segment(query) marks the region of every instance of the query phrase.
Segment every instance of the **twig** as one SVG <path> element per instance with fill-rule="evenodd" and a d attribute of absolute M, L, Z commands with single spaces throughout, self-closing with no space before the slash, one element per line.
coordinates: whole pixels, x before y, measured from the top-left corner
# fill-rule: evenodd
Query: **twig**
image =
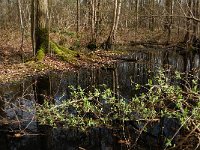
<path fill-rule="evenodd" d="M 192 115 L 188 117 L 185 121 L 179 128 L 173 136 L 170 141 L 172 141 L 174 139 L 181 129 L 186 123 L 186 122 L 190 121 L 189 120 L 193 115 L 192 113 Z M 164 149 L 165 150 L 167 149 L 167 145 Z"/>
<path fill-rule="evenodd" d="M 176 146 L 179 147 L 180 146 L 192 135 L 200 125 L 200 123 L 197 125 L 195 125 L 195 127 L 182 141 Z"/>

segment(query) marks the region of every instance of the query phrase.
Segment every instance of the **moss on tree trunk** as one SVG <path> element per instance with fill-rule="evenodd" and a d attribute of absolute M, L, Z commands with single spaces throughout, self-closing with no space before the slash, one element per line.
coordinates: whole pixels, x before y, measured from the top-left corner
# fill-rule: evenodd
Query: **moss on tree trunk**
<path fill-rule="evenodd" d="M 75 51 L 73 51 L 57 44 L 53 42 L 50 42 L 51 51 L 57 55 L 57 56 L 63 60 L 68 62 L 71 63 L 75 63 L 77 59 L 77 56 L 79 56 L 79 53 Z"/>
<path fill-rule="evenodd" d="M 37 29 L 36 32 L 36 55 L 37 61 L 43 61 L 44 58 L 46 53 L 48 53 L 49 41 L 49 34 L 48 29 L 44 28 L 45 29 Z"/>
<path fill-rule="evenodd" d="M 37 29 L 36 32 L 36 50 L 38 51 L 42 48 L 40 47 L 44 48 L 45 51 L 43 52 L 48 53 L 49 41 L 49 33 L 48 29 L 44 28 L 42 29 Z"/>
<path fill-rule="evenodd" d="M 31 23 L 32 41 L 34 50 L 34 56 L 35 54 L 38 61 L 42 61 L 43 60 L 46 53 L 48 53 L 49 45 L 49 30 L 48 7 L 48 0 L 32 0 L 32 12 L 31 19 L 32 19 Z"/>

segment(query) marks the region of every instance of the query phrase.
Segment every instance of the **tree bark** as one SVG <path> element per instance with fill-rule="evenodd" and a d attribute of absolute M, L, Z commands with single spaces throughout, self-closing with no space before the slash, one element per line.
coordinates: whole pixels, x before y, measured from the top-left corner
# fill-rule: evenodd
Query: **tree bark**
<path fill-rule="evenodd" d="M 154 16 L 155 8 L 155 0 L 150 0 L 150 21 L 149 22 L 150 26 L 149 26 L 151 31 L 154 31 L 155 27 L 155 20 Z"/>
<path fill-rule="evenodd" d="M 138 26 L 139 14 L 138 15 L 139 11 L 139 0 L 136 0 L 135 3 L 135 17 L 136 23 L 135 32 L 139 31 L 138 30 Z"/>
<path fill-rule="evenodd" d="M 48 0 L 32 0 L 32 11 L 31 26 L 33 50 L 35 56 L 36 54 L 38 55 L 42 54 L 43 55 L 48 52 L 49 44 L 49 29 L 48 6 Z"/>
<path fill-rule="evenodd" d="M 101 16 L 101 1 L 103 0 L 97 0 L 97 7 L 96 18 L 96 22 L 95 31 L 96 37 L 98 37 L 99 31 L 100 30 L 101 22 L 102 20 L 100 19 L 102 19 Z"/>
<path fill-rule="evenodd" d="M 196 18 L 198 18 L 199 13 L 198 15 L 199 11 L 199 0 L 193 0 L 193 8 L 192 13 L 193 11 L 193 16 Z M 192 40 L 195 41 L 198 37 L 198 31 L 197 33 L 198 29 L 198 21 L 194 20 L 193 21 L 193 33 Z"/>
<path fill-rule="evenodd" d="M 101 19 L 101 12 L 100 12 L 101 10 L 100 9 L 102 0 L 91 0 L 90 3 L 90 15 L 91 13 L 90 17 L 91 33 L 91 39 L 87 47 L 92 50 L 97 48 L 97 42 L 98 32 L 100 27 Z"/>
<path fill-rule="evenodd" d="M 77 21 L 76 19 L 77 23 L 77 27 L 76 31 L 77 33 L 77 37 L 79 37 L 80 23 L 80 0 L 77 0 Z"/>
<path fill-rule="evenodd" d="M 167 12 L 166 16 L 166 20 L 164 26 L 164 28 L 167 33 L 167 38 L 166 42 L 168 45 L 171 40 L 171 28 L 173 17 L 173 0 L 167 0 L 165 2 L 165 4 L 166 14 Z"/>
<path fill-rule="evenodd" d="M 115 0 L 114 7 L 113 18 L 113 22 L 111 30 L 108 38 L 105 43 L 105 49 L 111 49 L 113 44 L 114 44 L 115 40 L 115 37 L 117 32 L 119 21 L 120 16 L 121 12 L 121 4 L 122 0 Z"/>
<path fill-rule="evenodd" d="M 117 14 L 116 17 L 116 22 L 113 35 L 114 41 L 115 39 L 118 27 L 120 16 L 121 12 L 121 8 L 122 0 L 118 0 Z"/>
<path fill-rule="evenodd" d="M 186 33 L 184 38 L 184 42 L 187 43 L 187 46 L 190 42 L 191 44 L 191 36 L 190 32 L 191 26 L 191 19 L 189 18 L 187 18 L 186 23 Z M 187 5 L 188 5 L 187 12 L 187 16 L 191 16 L 190 12 L 191 14 L 192 0 L 188 0 Z"/>
<path fill-rule="evenodd" d="M 92 40 L 91 40 L 94 45 L 96 42 L 95 26 L 96 18 L 96 6 L 95 8 L 96 4 L 96 0 L 91 0 L 91 9 L 92 13 L 90 14 L 92 14 L 91 19 L 91 28 Z"/>
<path fill-rule="evenodd" d="M 23 48 L 24 42 L 24 24 L 22 14 L 22 10 L 21 1 L 19 0 L 17 0 L 18 6 L 19 18 L 20 22 L 21 36 L 21 43 L 20 50 L 22 54 L 21 53 L 22 61 L 23 63 L 24 61 L 24 52 Z"/>

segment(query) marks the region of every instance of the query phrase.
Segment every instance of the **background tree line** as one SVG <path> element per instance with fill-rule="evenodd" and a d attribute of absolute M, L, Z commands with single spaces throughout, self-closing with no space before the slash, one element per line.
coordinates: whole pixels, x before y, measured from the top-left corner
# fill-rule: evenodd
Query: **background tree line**
<path fill-rule="evenodd" d="M 100 43 L 104 43 L 104 47 L 109 48 L 114 42 L 123 43 L 132 41 L 139 42 L 157 42 L 169 44 L 173 42 L 183 42 L 187 45 L 198 42 L 199 37 L 200 7 L 199 0 L 108 0 L 49 0 L 47 5 L 49 10 L 48 17 L 51 25 L 50 32 L 62 33 L 65 32 L 77 32 L 77 37 L 84 42 L 93 44 Z M 17 30 L 23 27 L 25 33 L 30 33 L 31 23 L 31 0 L 21 1 L 23 0 L 0 0 L 0 7 L 1 11 L 0 16 L 0 25 L 1 29 L 13 29 Z"/>

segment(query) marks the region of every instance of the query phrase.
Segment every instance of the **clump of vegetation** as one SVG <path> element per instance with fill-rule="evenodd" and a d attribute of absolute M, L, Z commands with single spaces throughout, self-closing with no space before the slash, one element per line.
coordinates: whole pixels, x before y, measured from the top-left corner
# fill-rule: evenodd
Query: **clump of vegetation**
<path fill-rule="evenodd" d="M 176 72 L 176 77 L 173 79 L 167 77 L 163 71 L 160 71 L 154 80 L 149 80 L 148 84 L 144 87 L 149 90 L 146 92 L 134 97 L 130 100 L 120 97 L 116 98 L 115 94 L 110 89 L 106 88 L 104 90 L 96 89 L 92 92 L 85 92 L 85 90 L 79 87 L 76 89 L 71 86 L 71 98 L 61 102 L 61 104 L 56 105 L 47 101 L 42 105 L 37 104 L 37 119 L 42 124 L 47 124 L 56 127 L 62 126 L 68 128 L 73 127 L 77 127 L 80 129 L 86 130 L 92 127 L 114 127 L 115 125 L 123 128 L 127 122 L 135 122 L 141 131 L 140 133 L 147 132 L 148 128 L 148 125 L 152 125 L 156 121 L 161 124 L 163 118 L 173 119 L 177 120 L 178 128 L 173 135 L 164 138 L 165 148 L 172 146 L 180 147 L 191 137 L 196 137 L 197 141 L 200 135 L 195 133 L 199 131 L 200 119 L 200 97 L 199 88 L 196 80 L 192 80 L 192 86 L 179 84 L 182 79 L 180 73 Z M 178 144 L 174 141 L 178 134 L 183 134 L 184 138 Z M 136 84 L 136 89 L 140 89 L 142 85 Z"/>
<path fill-rule="evenodd" d="M 77 58 L 76 57 L 78 54 L 78 52 L 68 49 L 53 42 L 51 42 L 50 45 L 52 52 L 53 52 L 57 55 L 63 60 L 71 63 L 75 62 Z"/>
<path fill-rule="evenodd" d="M 43 46 L 38 50 L 36 57 L 37 61 L 43 61 L 43 60 L 45 56 L 45 50 Z"/>

